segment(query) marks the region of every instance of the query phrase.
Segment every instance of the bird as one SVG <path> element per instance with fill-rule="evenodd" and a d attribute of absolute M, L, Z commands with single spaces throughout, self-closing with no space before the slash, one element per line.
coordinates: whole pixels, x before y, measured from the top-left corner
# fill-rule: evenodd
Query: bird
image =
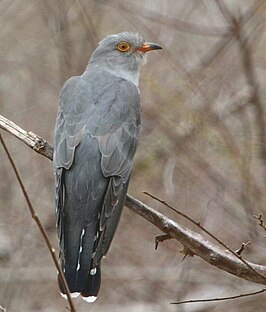
<path fill-rule="evenodd" d="M 139 85 L 140 68 L 146 63 L 146 52 L 163 48 L 158 44 L 147 42 L 138 33 L 124 32 L 107 36 L 101 41 L 93 53 L 83 74 L 69 78 L 65 83 L 60 93 L 59 107 L 54 134 L 54 150 L 53 165 L 55 180 L 55 198 L 57 231 L 59 242 L 59 261 L 70 291 L 71 297 L 75 298 L 81 295 L 86 302 L 94 302 L 97 298 L 101 281 L 101 261 L 108 251 L 117 228 L 126 196 L 130 178 L 134 156 L 138 145 L 141 121 L 141 115 Z M 58 274 L 58 283 L 60 292 L 66 299 L 66 290 Z"/>

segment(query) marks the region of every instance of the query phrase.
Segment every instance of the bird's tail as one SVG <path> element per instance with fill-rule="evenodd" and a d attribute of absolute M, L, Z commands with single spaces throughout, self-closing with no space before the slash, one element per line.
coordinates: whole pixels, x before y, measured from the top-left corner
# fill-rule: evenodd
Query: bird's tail
<path fill-rule="evenodd" d="M 88 272 L 83 272 L 82 277 L 83 277 L 81 281 L 82 288 L 81 289 L 79 284 L 76 284 L 74 289 L 70 286 L 73 285 L 73 276 L 70 275 L 66 276 L 66 280 L 69 286 L 71 297 L 74 298 L 78 297 L 80 293 L 82 297 L 86 302 L 94 302 L 97 298 L 100 287 L 101 281 L 101 271 L 100 264 L 95 268 L 93 269 Z M 65 287 L 64 289 L 63 283 L 59 275 L 58 276 L 58 283 L 61 295 L 65 298 L 67 299 L 66 292 Z M 84 285 L 84 277 L 86 280 L 85 287 Z M 76 279 L 76 275 L 74 278 Z"/>
<path fill-rule="evenodd" d="M 81 294 L 82 298 L 87 302 L 94 302 L 97 298 L 98 293 L 100 288 L 101 280 L 101 271 L 100 266 L 99 264 L 96 268 L 92 269 L 88 275 L 87 280 L 87 281 L 85 288 L 82 290 Z"/>
<path fill-rule="evenodd" d="M 95 265 L 93 259 L 95 245 L 98 237 L 95 233 L 95 227 L 87 226 L 76 232 L 72 230 L 71 235 L 66 235 L 64 242 L 63 250 L 60 255 L 61 265 L 72 297 L 74 298 L 81 294 L 84 300 L 91 302 L 95 301 L 100 287 L 101 278 L 100 265 L 100 261 Z M 66 291 L 60 277 L 58 277 L 59 288 L 62 295 L 66 298 Z"/>

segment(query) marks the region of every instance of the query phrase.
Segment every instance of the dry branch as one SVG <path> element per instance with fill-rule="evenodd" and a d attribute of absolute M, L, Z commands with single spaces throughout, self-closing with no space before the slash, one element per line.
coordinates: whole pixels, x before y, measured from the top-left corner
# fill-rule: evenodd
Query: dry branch
<path fill-rule="evenodd" d="M 241 247 L 244 248 L 242 249 L 239 254 L 237 251 L 234 251 L 222 241 L 217 237 L 214 235 L 199 223 L 189 216 L 185 214 L 177 209 L 170 205 L 165 201 L 145 191 L 144 192 L 144 193 L 157 201 L 161 203 L 171 210 L 180 215 L 191 222 L 208 235 L 212 238 L 222 246 L 229 252 L 237 257 L 250 269 L 254 271 L 254 273 L 261 274 L 257 272 L 248 264 L 248 262 L 241 257 L 241 253 L 242 251 L 245 247 L 246 246 Z M 185 249 L 189 249 L 188 250 L 190 253 L 192 251 L 185 246 Z M 169 234 L 165 234 L 168 236 L 169 236 Z M 265 277 L 263 276 L 262 276 L 263 278 Z"/>
<path fill-rule="evenodd" d="M 0 305 L 0 312 L 6 312 L 6 309 L 4 308 Z"/>
<path fill-rule="evenodd" d="M 127 207 L 153 224 L 162 231 L 167 234 L 168 234 L 194 253 L 210 264 L 215 266 L 227 272 L 246 280 L 266 285 L 266 266 L 256 264 L 249 262 L 247 262 L 251 268 L 247 267 L 240 259 L 233 255 L 228 251 L 218 247 L 214 244 L 206 239 L 201 235 L 184 227 L 136 199 L 129 195 L 127 195 L 126 202 Z M 31 132 L 27 132 L 0 115 L 0 128 L 1 128 L 9 132 L 21 140 L 37 152 L 52 160 L 52 152 L 53 148 L 44 140 Z M 18 133 L 15 131 L 10 131 L 10 129 L 19 129 L 23 130 Z M 45 143 L 43 147 L 38 145 L 40 140 Z M 256 270 L 259 274 L 253 271 Z"/>
<path fill-rule="evenodd" d="M 37 152 L 46 157 L 52 160 L 53 156 L 53 147 L 49 145 L 46 141 L 37 135 L 30 131 L 26 131 L 11 121 L 0 115 L 0 128 L 1 128 L 7 131 L 25 143 Z"/>
<path fill-rule="evenodd" d="M 254 215 L 252 216 L 259 221 L 259 226 L 261 226 L 266 232 L 266 226 L 262 212 L 261 214 L 260 212 L 258 216 Z"/>
<path fill-rule="evenodd" d="M 196 255 L 197 255 L 210 264 L 239 277 L 251 281 L 262 284 L 266 284 L 266 278 L 257 274 L 246 266 L 240 259 L 231 254 L 226 250 L 221 249 L 206 239 L 201 235 L 182 226 L 138 200 L 127 194 L 126 206 L 153 224 L 165 233 L 170 235 L 177 240 Z M 259 273 L 266 276 L 266 266 L 259 265 L 248 262 L 251 267 Z"/>

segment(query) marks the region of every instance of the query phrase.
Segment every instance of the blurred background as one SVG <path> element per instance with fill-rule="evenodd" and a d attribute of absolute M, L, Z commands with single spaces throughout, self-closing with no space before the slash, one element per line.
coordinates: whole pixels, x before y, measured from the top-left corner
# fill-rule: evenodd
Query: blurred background
<path fill-rule="evenodd" d="M 158 196 L 195 219 L 236 251 L 243 242 L 251 241 L 243 256 L 249 261 L 266 265 L 265 250 L 265 233 L 253 216 L 265 211 L 266 148 L 265 144 L 266 62 L 265 52 L 266 46 L 265 26 L 266 8 L 265 1 L 165 0 L 120 1 L 102 0 L 1 0 L 0 5 L 0 113 L 26 130 L 35 132 L 52 144 L 59 94 L 65 80 L 83 72 L 90 56 L 100 40 L 109 34 L 125 31 L 139 32 L 145 39 L 162 45 L 164 49 L 149 54 L 148 64 L 143 68 L 140 82 L 142 111 L 142 126 L 141 141 L 136 155 L 129 193 L 188 228 L 198 231 L 193 225 L 143 194 L 144 189 Z M 120 225 L 107 258 L 103 260 L 102 284 L 98 300 L 92 306 L 79 299 L 74 301 L 77 311 L 182 311 L 265 311 L 266 301 L 265 294 L 228 302 L 174 306 L 168 303 L 188 299 L 200 299 L 232 295 L 257 290 L 264 286 L 242 280 L 211 266 L 196 256 L 183 260 L 182 247 L 177 241 L 166 241 L 154 250 L 154 237 L 161 232 L 125 207 Z M 0 147 L 0 305 L 10 311 L 66 311 L 67 302 L 60 296 L 57 286 L 56 270 L 42 238 L 30 215 L 20 189 L 2 147 Z M 53 181 L 52 163 L 7 133 L 1 132 L 14 158 L 34 206 L 48 233 L 54 247 L 58 248 L 54 216 Z"/>

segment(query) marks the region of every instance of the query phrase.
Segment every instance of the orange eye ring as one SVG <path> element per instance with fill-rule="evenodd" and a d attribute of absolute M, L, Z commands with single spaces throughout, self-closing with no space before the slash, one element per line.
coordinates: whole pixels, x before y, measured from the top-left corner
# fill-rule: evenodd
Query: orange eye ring
<path fill-rule="evenodd" d="M 129 51 L 130 47 L 131 48 L 130 44 L 126 43 L 128 42 L 123 41 L 121 42 L 117 45 L 117 49 L 121 52 L 125 52 Z"/>

